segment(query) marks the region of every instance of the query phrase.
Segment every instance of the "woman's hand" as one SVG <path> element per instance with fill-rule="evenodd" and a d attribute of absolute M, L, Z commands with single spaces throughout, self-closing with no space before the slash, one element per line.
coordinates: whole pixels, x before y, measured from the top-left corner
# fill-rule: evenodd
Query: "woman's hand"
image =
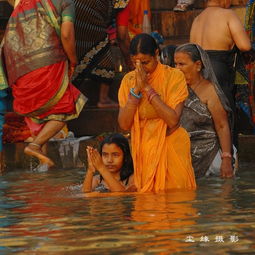
<path fill-rule="evenodd" d="M 91 152 L 93 149 L 92 147 L 88 146 L 87 146 L 86 150 L 87 154 L 88 166 L 88 171 L 92 171 L 90 172 L 94 173 L 96 169 L 93 164 L 91 160 Z"/>
<path fill-rule="evenodd" d="M 76 64 L 77 63 L 69 63 L 68 76 L 70 80 L 73 75 L 75 70 Z"/>
<path fill-rule="evenodd" d="M 147 78 L 147 74 L 144 69 L 142 65 L 140 60 L 138 60 L 137 59 L 135 68 L 136 80 L 136 85 L 134 89 L 134 92 L 137 94 L 147 86 L 148 82 Z"/>
<path fill-rule="evenodd" d="M 100 173 L 100 170 L 105 168 L 105 166 L 102 160 L 101 156 L 97 150 L 93 148 L 91 148 L 90 154 L 90 158 L 92 163 L 96 170 L 97 169 Z"/>
<path fill-rule="evenodd" d="M 232 178 L 233 176 L 232 158 L 222 158 L 221 169 L 221 177 L 224 178 Z"/>

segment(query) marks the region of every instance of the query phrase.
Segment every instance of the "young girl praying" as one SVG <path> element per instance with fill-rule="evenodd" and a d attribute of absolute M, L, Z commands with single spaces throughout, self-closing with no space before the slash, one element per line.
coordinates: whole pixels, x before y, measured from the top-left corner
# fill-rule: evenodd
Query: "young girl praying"
<path fill-rule="evenodd" d="M 136 191 L 136 188 L 134 184 L 133 171 L 133 163 L 131 155 L 128 141 L 123 135 L 119 134 L 112 134 L 104 139 L 100 145 L 99 153 L 96 149 L 87 145 L 86 153 L 87 151 L 88 166 L 85 178 L 83 185 L 83 192 L 90 192 L 94 191 L 101 192 L 108 192 L 106 191 L 115 192 L 132 191 Z M 99 174 L 94 175 L 97 169 Z"/>

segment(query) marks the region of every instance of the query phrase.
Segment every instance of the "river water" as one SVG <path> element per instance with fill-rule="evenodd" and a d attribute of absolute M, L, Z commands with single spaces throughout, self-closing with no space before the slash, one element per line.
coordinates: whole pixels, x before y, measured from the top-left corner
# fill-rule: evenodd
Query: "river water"
<path fill-rule="evenodd" d="M 242 164 L 238 175 L 235 179 L 225 180 L 219 178 L 199 179 L 197 191 L 175 191 L 157 194 L 139 194 L 135 193 L 119 194 L 86 195 L 81 192 L 81 184 L 83 180 L 84 169 L 54 170 L 43 172 L 38 172 L 27 170 L 10 170 L 0 175 L 0 254 L 103 254 L 133 254 L 137 255 L 148 254 L 199 254 L 203 255 L 228 254 L 255 254 L 255 164 Z"/>

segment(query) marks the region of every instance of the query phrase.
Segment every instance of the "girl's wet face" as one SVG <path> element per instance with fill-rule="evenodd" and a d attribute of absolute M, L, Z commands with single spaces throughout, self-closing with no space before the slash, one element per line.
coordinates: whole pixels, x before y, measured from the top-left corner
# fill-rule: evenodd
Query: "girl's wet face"
<path fill-rule="evenodd" d="M 198 61 L 194 62 L 188 54 L 183 52 L 176 52 L 174 56 L 175 66 L 184 73 L 187 83 L 196 75 L 200 72 L 201 68 L 201 61 Z"/>
<path fill-rule="evenodd" d="M 124 154 L 121 148 L 114 143 L 110 143 L 112 144 L 104 144 L 102 148 L 102 159 L 104 164 L 109 171 L 115 173 L 115 172 L 119 172 L 121 167 L 122 167 L 124 159 Z"/>
<path fill-rule="evenodd" d="M 157 58 L 157 54 L 154 56 L 149 55 L 145 54 L 139 53 L 137 55 L 131 56 L 132 61 L 135 67 L 137 61 L 141 61 L 140 62 L 143 68 L 146 73 L 152 73 L 156 68 L 158 63 Z"/>

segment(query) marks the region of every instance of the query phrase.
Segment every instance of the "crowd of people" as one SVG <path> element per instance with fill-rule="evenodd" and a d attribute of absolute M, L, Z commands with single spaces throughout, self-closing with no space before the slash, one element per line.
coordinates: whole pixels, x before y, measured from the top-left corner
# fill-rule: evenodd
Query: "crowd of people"
<path fill-rule="evenodd" d="M 47 155 L 43 149 L 46 143 L 64 129 L 67 121 L 78 117 L 87 99 L 79 90 L 84 80 L 88 77 L 100 83 L 98 107 L 119 107 L 118 123 L 121 129 L 131 133 L 130 143 L 122 134 L 111 134 L 101 144 L 99 150 L 88 146 L 86 151 L 88 164 L 83 186 L 84 192 L 124 191 L 157 192 L 173 189 L 196 189 L 196 178 L 213 175 L 229 178 L 235 176 L 238 146 L 237 140 L 235 95 L 236 53 L 251 51 L 251 41 L 236 14 L 229 8 L 231 0 L 207 0 L 207 6 L 194 20 L 190 33 L 190 42 L 176 47 L 169 56 L 169 63 L 160 63 L 160 49 L 157 42 L 153 36 L 141 31 L 143 11 L 149 9 L 149 1 L 129 0 L 108 1 L 54 0 L 19 0 L 15 2 L 14 10 L 9 20 L 1 46 L 0 79 L 1 117 L 0 121 L 4 122 L 5 100 L 11 88 L 14 111 L 24 117 L 31 134 L 31 140 L 24 149 L 25 154 L 36 157 L 40 163 L 51 167 L 55 164 Z M 109 96 L 109 87 L 115 77 L 108 30 L 114 19 L 116 23 L 117 39 L 128 69 L 121 82 L 118 94 L 118 102 L 114 102 Z M 133 26 L 129 27 L 131 20 Z"/>

